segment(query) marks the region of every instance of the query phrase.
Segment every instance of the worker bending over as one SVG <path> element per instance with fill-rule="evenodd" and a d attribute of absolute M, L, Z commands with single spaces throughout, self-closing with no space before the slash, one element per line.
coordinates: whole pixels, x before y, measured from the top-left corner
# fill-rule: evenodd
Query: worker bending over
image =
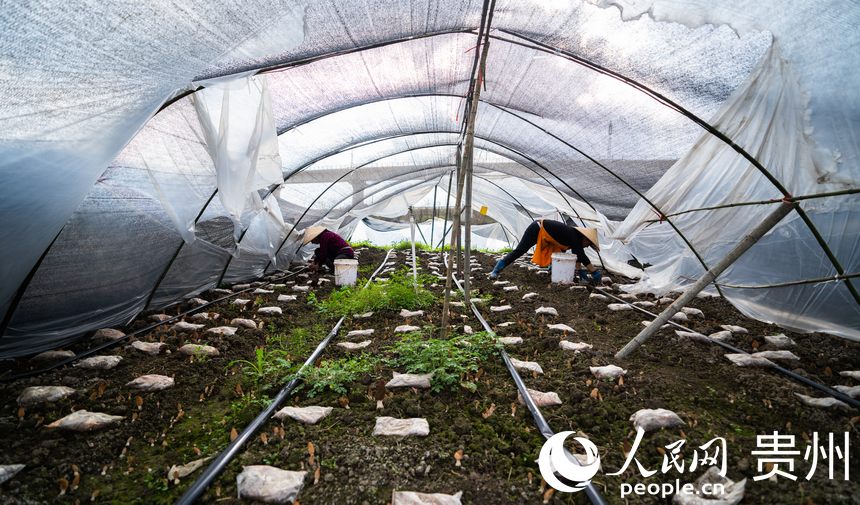
<path fill-rule="evenodd" d="M 502 259 L 498 261 L 493 270 L 488 276 L 492 279 L 496 279 L 504 268 L 511 264 L 534 246 L 535 250 L 532 258 L 532 262 L 542 267 L 550 266 L 553 253 L 569 250 L 577 256 L 576 268 L 579 278 L 584 281 L 589 282 L 587 271 L 591 274 L 591 281 L 599 284 L 602 277 L 600 272 L 591 262 L 585 253 L 584 248 L 589 246 L 599 252 L 597 230 L 592 228 L 572 227 L 560 222 L 546 219 L 531 223 L 525 231 L 517 247 Z"/>
<path fill-rule="evenodd" d="M 337 234 L 323 227 L 310 227 L 305 230 L 303 238 L 303 246 L 310 243 L 319 244 L 319 246 L 315 251 L 314 256 L 309 266 L 310 270 L 316 272 L 320 267 L 325 266 L 332 271 L 334 270 L 334 260 L 341 259 L 354 259 L 355 254 L 350 244 Z"/>

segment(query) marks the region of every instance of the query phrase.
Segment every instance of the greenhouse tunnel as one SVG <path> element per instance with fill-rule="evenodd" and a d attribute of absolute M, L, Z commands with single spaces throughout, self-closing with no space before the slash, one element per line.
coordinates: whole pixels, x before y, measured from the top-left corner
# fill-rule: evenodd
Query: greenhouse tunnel
<path fill-rule="evenodd" d="M 456 167 L 474 64 L 481 3 L 449 2 L 285 3 L 274 10 L 253 3 L 241 12 L 197 6 L 192 19 L 166 33 L 153 22 L 167 5 L 155 2 L 133 15 L 146 31 L 116 26 L 124 11 L 115 6 L 80 34 L 75 32 L 84 17 L 68 19 L 47 45 L 42 66 L 27 65 L 37 54 L 27 41 L 55 25 L 47 4 L 19 14 L 33 23 L 13 23 L 15 11 L 4 14 L 6 66 L 18 75 L 4 78 L 4 152 L 2 331 L 0 357 L 15 357 L 57 347 L 101 327 L 127 323 L 143 310 L 168 306 L 223 283 L 253 279 L 290 263 L 297 250 L 298 231 L 318 223 L 348 235 L 369 218 L 401 218 L 410 204 L 447 205 L 449 175 Z M 660 2 L 656 11 L 601 2 L 498 2 L 494 7 L 486 69 L 475 125 L 475 209 L 486 206 L 506 247 L 535 219 L 562 215 L 598 228 L 609 244 L 601 258 L 608 268 L 641 278 L 635 289 L 657 293 L 682 288 L 715 263 L 783 197 L 804 197 L 795 211 L 722 276 L 714 287 L 744 314 L 801 331 L 824 331 L 855 340 L 860 336 L 860 313 L 854 279 L 858 270 L 857 179 L 856 96 L 850 96 L 853 56 L 808 38 L 787 38 L 803 15 L 756 19 L 766 8 L 738 17 L 730 4 L 712 11 L 682 2 Z M 827 14 L 815 18 L 832 33 L 849 31 L 851 13 L 844 19 Z M 212 36 L 193 44 L 181 43 L 205 20 Z M 626 266 L 632 256 L 651 266 L 642 273 Z"/>
<path fill-rule="evenodd" d="M 483 503 L 628 503 L 622 486 L 650 478 L 639 460 L 625 472 L 641 441 L 667 461 L 659 446 L 679 431 L 682 439 L 716 435 L 739 449 L 759 448 L 762 433 L 828 431 L 856 439 L 860 398 L 860 161 L 860 5 L 851 2 L 642 0 L 297 0 L 110 2 L 37 0 L 0 8 L 0 408 L 0 433 L 10 441 L 0 461 L 0 500 L 82 500 L 80 488 L 114 502 L 189 503 L 244 499 L 239 471 L 263 465 L 301 475 L 295 494 L 272 502 L 303 503 L 393 503 L 402 489 L 444 493 L 438 504 Z M 758 503 L 789 502 L 793 481 L 754 483 L 752 458 L 732 453 L 731 485 Z M 532 223 L 561 220 L 594 265 L 573 256 L 515 256 L 520 241 L 542 248 L 555 239 Z M 858 496 L 845 454 L 845 481 L 806 476 L 797 503 L 847 503 Z M 572 446 L 550 441 L 574 434 L 585 452 L 575 471 L 596 466 L 572 495 L 558 463 L 573 464 Z M 309 259 L 322 236 L 345 251 L 352 279 Z M 377 439 L 380 419 L 424 423 L 392 446 Z M 84 435 L 64 432 L 63 420 L 82 414 L 100 417 L 111 429 Z M 329 410 L 302 426 L 277 416 L 290 408 Z M 635 419 L 642 412 L 678 418 L 652 431 Z M 321 386 L 327 366 L 350 379 Z M 27 397 L 43 388 L 59 396 L 39 403 Z M 167 386 L 149 390 L 134 383 L 155 377 Z M 95 357 L 114 363 L 104 368 L 80 364 Z M 408 363 L 409 354 L 444 364 Z M 397 382 L 414 373 L 422 385 Z"/>

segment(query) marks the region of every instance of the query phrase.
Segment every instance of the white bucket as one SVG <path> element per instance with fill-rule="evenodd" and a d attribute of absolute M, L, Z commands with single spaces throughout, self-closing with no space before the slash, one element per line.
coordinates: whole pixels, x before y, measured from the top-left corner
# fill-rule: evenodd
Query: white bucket
<path fill-rule="evenodd" d="M 576 267 L 577 255 L 568 253 L 552 253 L 552 260 L 551 283 L 570 284 L 574 283 L 576 272 Z"/>
<path fill-rule="evenodd" d="M 350 286 L 355 285 L 357 279 L 358 267 L 358 261 L 354 259 L 336 259 L 334 262 L 334 268 L 335 284 L 338 286 Z"/>

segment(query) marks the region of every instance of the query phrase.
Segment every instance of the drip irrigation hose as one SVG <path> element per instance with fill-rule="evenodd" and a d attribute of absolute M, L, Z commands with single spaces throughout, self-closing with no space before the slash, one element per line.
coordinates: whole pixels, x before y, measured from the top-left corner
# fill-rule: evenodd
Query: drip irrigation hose
<path fill-rule="evenodd" d="M 177 505 L 190 505 L 196 502 L 205 490 L 241 450 L 245 444 L 271 417 L 278 408 L 289 396 L 300 381 L 304 370 L 316 361 L 329 343 L 337 334 L 345 318 L 343 315 L 337 322 L 330 332 L 318 345 L 314 351 L 306 360 L 294 377 L 278 394 L 271 402 L 216 458 L 205 470 L 201 476 L 193 483 L 177 502 Z M 385 265 L 394 249 L 390 249 L 379 266 L 368 279 L 364 286 L 365 289 Z"/>
<path fill-rule="evenodd" d="M 41 375 L 102 351 L 115 347 L 132 337 L 149 332 L 160 326 L 170 323 L 215 304 L 256 288 L 250 287 L 230 294 L 193 308 L 162 321 L 157 322 L 127 334 L 122 337 L 97 346 L 43 368 L 4 377 L 0 376 L 0 383 L 9 382 Z M 303 271 L 307 267 L 303 266 L 297 270 L 281 277 L 267 282 L 257 287 L 268 286 L 279 281 L 287 279 L 296 275 Z"/>
<path fill-rule="evenodd" d="M 520 396 L 533 417 L 534 422 L 541 434 L 547 439 L 551 438 L 555 434 L 546 421 L 533 399 L 528 392 L 526 387 L 521 377 L 513 366 L 508 355 L 505 350 L 501 347 L 500 352 L 505 365 L 508 370 L 516 386 Z M 592 483 L 589 482 L 584 489 L 587 497 L 593 505 L 606 505 L 606 502 Z M 471 310 L 482 325 L 486 332 L 493 336 L 497 336 L 481 314 L 474 303 L 470 302 Z M 463 288 L 458 279 L 454 276 L 452 278 L 458 289 L 465 294 Z M 569 457 L 571 461 L 578 462 L 577 458 Z"/>
<path fill-rule="evenodd" d="M 827 386 L 800 375 L 777 364 L 773 363 L 769 368 L 774 370 L 783 375 L 796 381 L 828 395 L 856 409 L 860 409 L 860 401 L 854 399 L 847 395 Z M 624 300 L 598 287 L 593 287 L 594 290 L 619 302 L 627 305 L 643 313 L 655 318 L 659 316 L 626 300 Z M 747 351 L 733 346 L 730 344 L 712 339 L 706 335 L 702 335 L 711 343 L 722 347 L 735 353 L 750 355 Z M 667 323 L 688 332 L 701 334 L 676 322 L 669 320 Z"/>

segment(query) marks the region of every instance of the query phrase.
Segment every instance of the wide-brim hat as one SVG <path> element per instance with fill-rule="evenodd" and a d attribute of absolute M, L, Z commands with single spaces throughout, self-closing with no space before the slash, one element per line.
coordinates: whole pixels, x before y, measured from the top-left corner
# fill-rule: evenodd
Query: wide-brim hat
<path fill-rule="evenodd" d="M 305 229 L 303 237 L 303 245 L 306 245 L 312 241 L 319 236 L 327 228 L 323 227 L 317 226 L 313 226 Z"/>
<path fill-rule="evenodd" d="M 591 243 L 593 248 L 598 251 L 600 250 L 598 238 L 597 230 L 593 228 L 577 227 L 575 229 L 587 238 Z"/>

